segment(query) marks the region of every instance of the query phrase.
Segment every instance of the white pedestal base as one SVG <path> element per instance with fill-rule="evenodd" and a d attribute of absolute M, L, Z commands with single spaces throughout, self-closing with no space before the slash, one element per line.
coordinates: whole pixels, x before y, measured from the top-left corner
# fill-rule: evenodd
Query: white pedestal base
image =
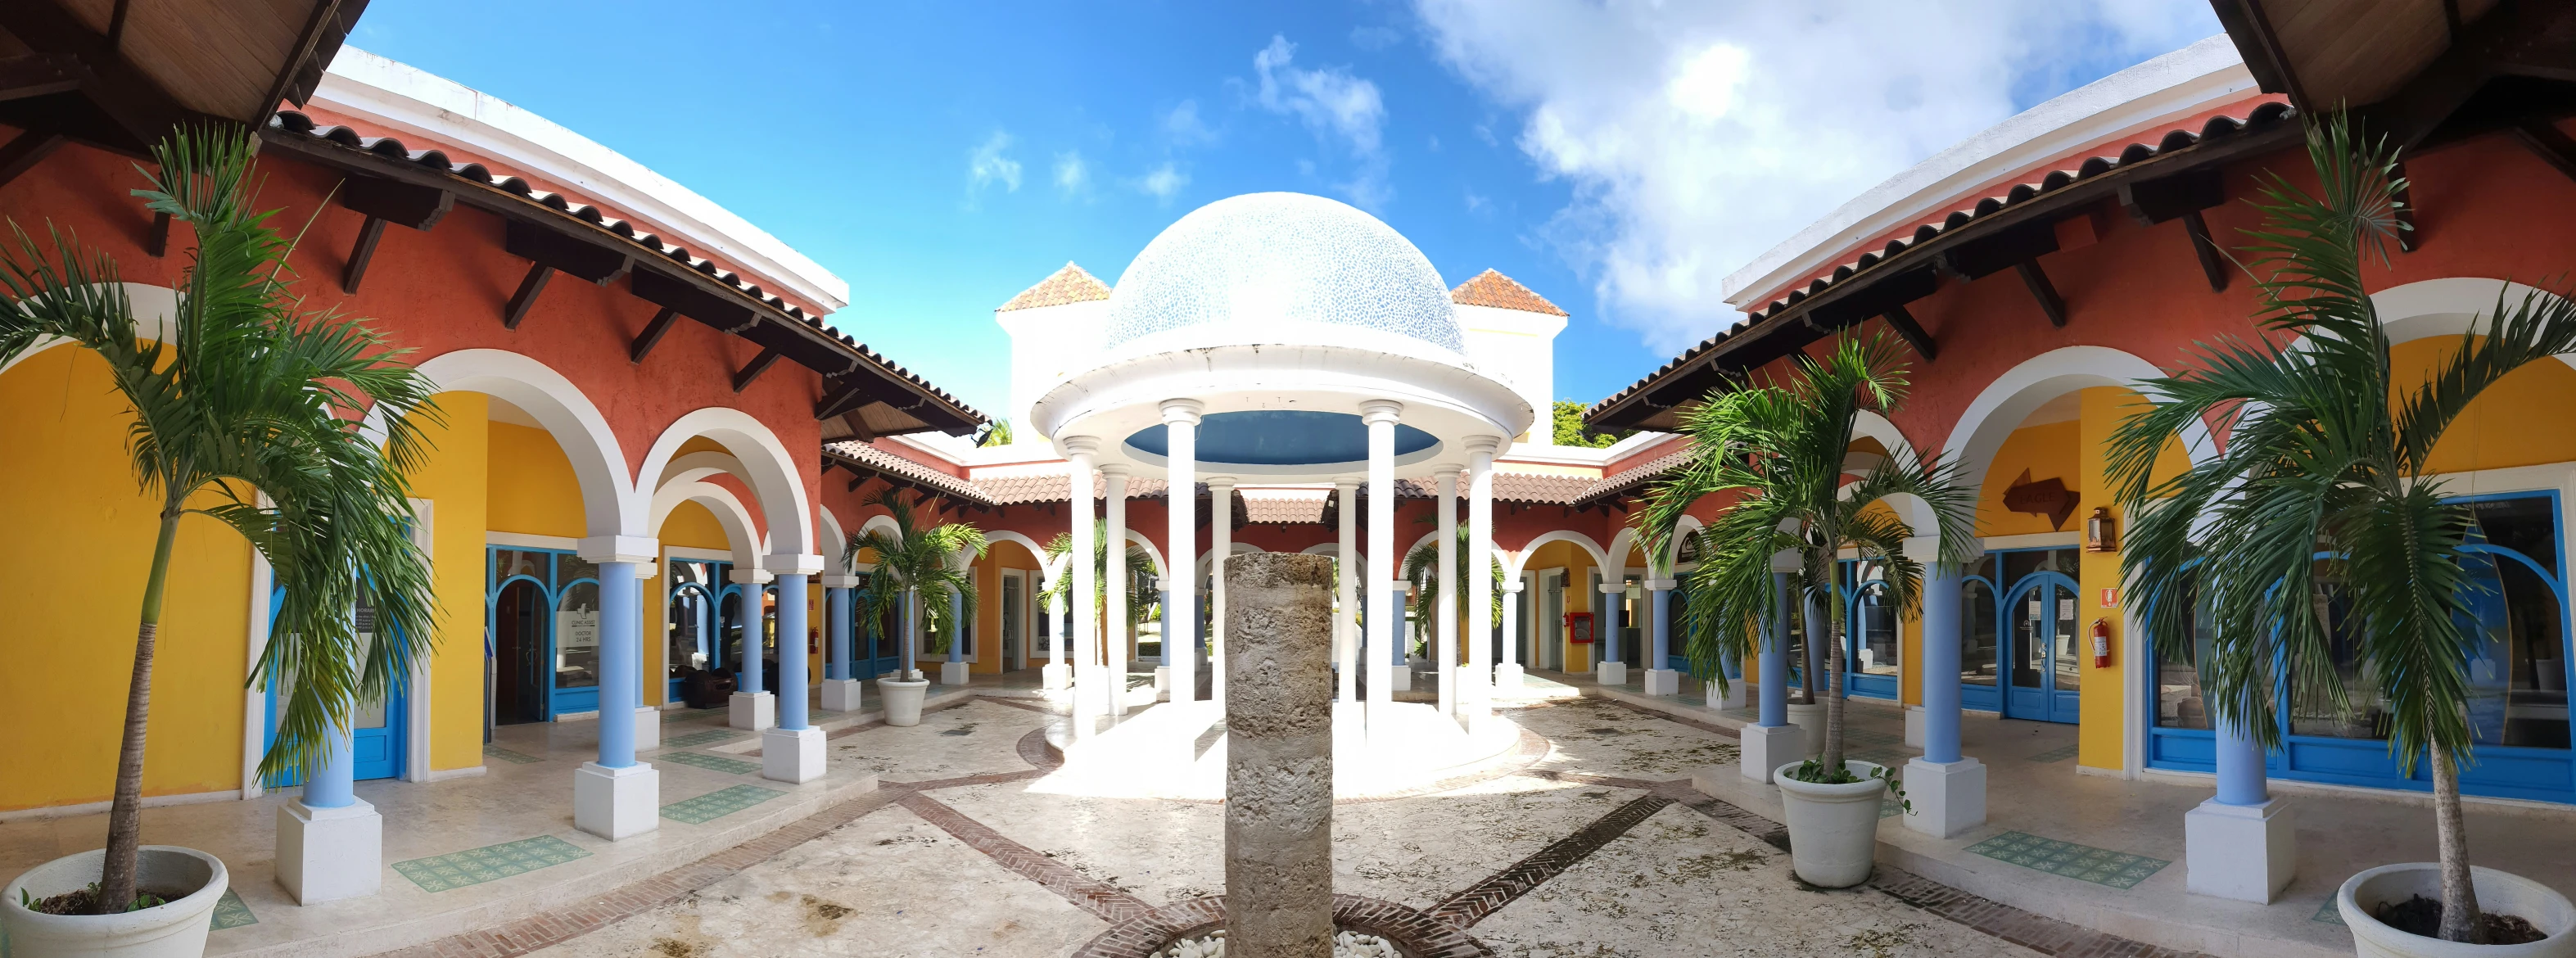
<path fill-rule="evenodd" d="M 2192 893 L 2265 904 L 2274 902 L 2295 876 L 2295 825 L 2284 798 L 2275 798 L 2259 806 L 2225 805 L 2211 798 L 2185 815 L 2186 847 L 2186 888 Z"/>
<path fill-rule="evenodd" d="M 1171 693 L 1170 670 L 1168 666 L 1156 666 L 1153 670 L 1153 697 L 1155 701 L 1168 701 Z"/>
<path fill-rule="evenodd" d="M 1393 691 L 1402 692 L 1410 692 L 1413 687 L 1413 671 L 1409 663 L 1392 667 L 1390 686 Z"/>
<path fill-rule="evenodd" d="M 762 777 L 769 780 L 800 784 L 821 777 L 825 770 L 824 734 L 820 729 L 809 727 L 795 730 L 772 728 L 761 733 L 762 759 Z"/>
<path fill-rule="evenodd" d="M 1932 763 L 1918 756 L 1907 763 L 1900 774 L 1907 799 L 1912 805 L 1912 813 L 1903 817 L 1907 827 L 1941 838 L 1954 837 L 1984 823 L 1986 819 L 1986 768 L 1976 758 L 1966 757 L 1951 763 Z"/>
<path fill-rule="evenodd" d="M 1042 688 L 1049 691 L 1060 691 L 1068 688 L 1071 683 L 1071 668 L 1069 664 L 1053 663 L 1041 667 Z"/>
<path fill-rule="evenodd" d="M 1493 687 L 1497 698 L 1519 695 L 1525 686 L 1524 679 L 1525 671 L 1519 663 L 1505 663 L 1494 666 Z"/>
<path fill-rule="evenodd" d="M 1803 731 L 1794 725 L 1768 727 L 1755 725 L 1739 728 L 1740 772 L 1743 777 L 1765 783 L 1770 782 L 1773 771 L 1780 766 L 1807 757 Z"/>
<path fill-rule="evenodd" d="M 968 685 L 971 663 L 960 661 L 944 661 L 939 665 L 939 685 L 955 687 Z"/>
<path fill-rule="evenodd" d="M 382 845 L 382 818 L 372 805 L 360 799 L 345 807 L 311 808 L 291 799 L 277 809 L 274 870 L 277 882 L 301 905 L 377 895 L 381 885 Z"/>
<path fill-rule="evenodd" d="M 1596 680 L 1598 684 L 1608 686 L 1624 685 L 1626 681 L 1627 667 L 1625 662 L 1599 662 L 1596 667 Z"/>
<path fill-rule="evenodd" d="M 1678 670 L 1660 669 L 1650 669 L 1644 675 L 1644 690 L 1646 695 L 1659 696 L 1679 695 L 1681 688 L 1681 674 Z"/>
<path fill-rule="evenodd" d="M 1903 707 L 1904 727 L 1904 742 L 1906 746 L 1919 751 L 1925 748 L 1928 714 L 1921 706 L 1909 705 Z"/>
<path fill-rule="evenodd" d="M 1708 707 L 1713 710 L 1737 710 L 1746 707 L 1748 691 L 1751 683 L 1741 676 L 1728 678 L 1726 690 L 1718 693 L 1713 682 L 1709 687 Z"/>
<path fill-rule="evenodd" d="M 638 752 L 655 750 L 661 747 L 662 725 L 662 710 L 652 706 L 637 707 L 634 717 L 634 749 Z"/>
<path fill-rule="evenodd" d="M 586 761 L 575 773 L 575 824 L 580 830 L 606 839 L 618 840 L 658 829 L 658 771 L 648 764 L 642 763 L 622 768 L 608 768 Z"/>
<path fill-rule="evenodd" d="M 1824 745 L 1825 731 L 1824 705 L 1818 704 L 1792 704 L 1787 705 L 1787 717 L 1791 725 L 1803 731 L 1806 752 L 1803 757 L 1814 757 L 1821 754 Z"/>
<path fill-rule="evenodd" d="M 863 710 L 863 683 L 855 679 L 825 679 L 820 685 L 820 706 L 823 710 L 845 713 L 857 712 Z"/>
<path fill-rule="evenodd" d="M 756 731 L 764 730 L 775 726 L 775 697 L 770 692 L 746 693 L 737 692 L 731 695 L 728 704 L 729 708 L 728 727 Z"/>

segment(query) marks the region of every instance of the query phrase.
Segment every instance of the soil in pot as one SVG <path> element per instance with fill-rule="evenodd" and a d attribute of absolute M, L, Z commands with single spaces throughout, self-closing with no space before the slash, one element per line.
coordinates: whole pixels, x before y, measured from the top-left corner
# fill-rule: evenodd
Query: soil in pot
<path fill-rule="evenodd" d="M 2419 895 L 2410 895 L 2407 901 L 2382 903 L 2372 916 L 2393 929 L 2422 937 L 2437 938 L 2443 912 L 2442 902 Z M 2480 915 L 2477 943 L 2492 945 L 2513 945 L 2540 941 L 2547 935 L 2523 917 L 2486 912 Z"/>
<path fill-rule="evenodd" d="M 94 882 L 87 887 L 37 900 L 28 906 L 32 912 L 54 915 L 82 915 L 97 914 L 96 903 L 101 884 Z M 160 906 L 178 898 L 185 897 L 188 891 L 159 890 L 138 890 L 135 898 L 124 911 L 129 912 Z"/>

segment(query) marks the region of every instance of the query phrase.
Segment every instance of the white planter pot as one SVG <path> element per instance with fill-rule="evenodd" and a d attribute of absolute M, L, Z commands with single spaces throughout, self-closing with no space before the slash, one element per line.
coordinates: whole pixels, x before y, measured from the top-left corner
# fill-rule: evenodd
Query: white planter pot
<path fill-rule="evenodd" d="M 915 726 L 919 724 L 929 682 L 925 680 L 903 681 L 892 679 L 877 679 L 885 720 L 889 726 Z"/>
<path fill-rule="evenodd" d="M 1823 704 L 1801 704 L 1794 703 L 1786 705 L 1789 724 L 1802 730 L 1808 758 L 1822 754 L 1825 739 L 1825 708 Z"/>
<path fill-rule="evenodd" d="M 1867 880 L 1872 870 L 1885 781 L 1870 776 L 1882 768 L 1872 763 L 1846 759 L 1846 769 L 1865 778 L 1859 783 L 1829 785 L 1800 782 L 1789 777 L 1803 762 L 1785 763 L 1774 770 L 1773 779 L 1781 791 L 1795 874 L 1806 883 L 1827 888 L 1851 887 Z"/>
<path fill-rule="evenodd" d="M 0 929 L 5 929 L 9 958 L 200 958 L 204 953 L 216 905 L 228 889 L 228 872 L 220 858 L 188 848 L 146 845 L 139 851 L 138 888 L 158 892 L 192 891 L 161 906 L 113 915 L 51 915 L 34 912 L 20 904 L 23 892 L 39 899 L 82 888 L 100 879 L 105 850 L 94 850 L 55 860 L 25 872 L 0 891 Z"/>
<path fill-rule="evenodd" d="M 2472 866 L 2472 882 L 2482 911 L 2521 916 L 2549 936 L 2540 941 L 2514 945 L 2474 945 L 2409 934 L 2380 923 L 2373 915 L 2380 904 L 2405 901 L 2412 895 L 2440 899 L 2440 871 L 2437 863 L 2411 863 L 2382 866 L 2355 874 L 2340 887 L 2337 898 L 2338 912 L 2352 933 L 2359 958 L 2568 958 L 2576 955 L 2576 905 L 2551 888 L 2513 874 Z"/>

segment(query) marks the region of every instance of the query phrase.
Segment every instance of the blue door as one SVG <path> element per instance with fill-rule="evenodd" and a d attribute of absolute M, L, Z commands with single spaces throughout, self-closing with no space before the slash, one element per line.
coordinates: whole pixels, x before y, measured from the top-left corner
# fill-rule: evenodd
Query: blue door
<path fill-rule="evenodd" d="M 859 601 L 872 582 L 874 576 L 862 576 L 863 586 L 849 591 L 854 607 L 851 620 L 858 625 L 854 635 L 853 678 L 868 679 L 893 672 L 900 668 L 900 612 L 892 609 L 878 621 L 863 621 L 856 611 Z"/>
<path fill-rule="evenodd" d="M 355 780 L 398 778 L 404 765 L 407 734 L 405 691 L 397 681 L 384 700 L 374 704 L 360 703 L 353 718 L 351 733 Z M 284 687 L 292 684 L 292 675 L 268 686 L 263 746 L 273 746 L 285 703 Z M 267 777 L 263 783 L 266 788 L 284 788 L 302 785 L 305 770 L 297 767 Z M 356 614 L 358 631 L 363 641 L 372 642 L 375 626 L 374 609 L 361 605 Z M 269 614 L 274 642 L 274 625 L 284 593 L 282 589 L 271 590 Z"/>
<path fill-rule="evenodd" d="M 1900 649 L 1896 608 L 1887 601 L 1883 572 L 1875 562 L 1848 561 L 1840 563 L 1845 601 L 1845 689 L 1850 696 L 1894 700 L 1898 697 Z"/>
<path fill-rule="evenodd" d="M 2081 654 L 2086 651 L 2077 627 L 2077 583 L 2061 572 L 2047 571 L 2026 575 L 2004 599 L 2004 616 L 2011 624 L 2009 638 L 2000 652 L 2009 673 L 2004 713 L 2006 717 L 2066 723 L 2079 722 Z"/>

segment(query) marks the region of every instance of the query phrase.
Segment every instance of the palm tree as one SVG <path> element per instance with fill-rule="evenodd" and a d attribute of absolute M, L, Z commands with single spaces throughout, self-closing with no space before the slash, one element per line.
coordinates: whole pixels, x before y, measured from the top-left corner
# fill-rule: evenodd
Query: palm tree
<path fill-rule="evenodd" d="M 140 794 L 157 637 L 174 544 L 184 515 L 207 515 L 238 531 L 271 565 L 283 596 L 271 638 L 249 680 L 256 689 L 291 678 L 274 742 L 259 764 L 262 776 L 313 764 L 362 701 L 380 701 L 430 645 L 434 597 L 424 556 L 409 537 L 416 520 L 405 477 L 429 451 L 421 430 L 437 421 L 430 385 L 367 323 L 308 306 L 290 290 L 292 246 L 255 206 L 252 136 L 246 131 L 182 131 L 152 150 L 159 171 L 143 170 L 146 207 L 191 226 L 198 240 L 166 331 L 140 330 L 113 263 L 54 228 L 49 250 L 12 221 L 13 245 L 0 249 L 0 362 L 63 339 L 103 359 L 131 413 L 128 449 L 142 492 L 160 503 L 153 557 L 146 573 L 102 876 L 92 906 L 99 914 L 127 910 L 136 900 Z M 363 603 L 377 615 L 374 642 L 363 641 L 353 615 Z"/>
<path fill-rule="evenodd" d="M 1108 582 L 1108 535 L 1106 519 L 1096 519 L 1093 542 L 1094 590 L 1094 609 L 1105 611 L 1106 586 Z M 1041 602 L 1051 603 L 1058 597 L 1070 594 L 1072 577 L 1069 569 L 1035 595 Z M 1130 572 L 1152 568 L 1152 556 L 1141 547 L 1131 542 L 1126 549 L 1125 566 Z M 1051 562 L 1061 558 L 1072 550 L 1070 533 L 1059 533 L 1045 545 L 1045 558 Z M 1131 626 L 1152 620 L 1152 603 L 1137 601 L 1132 595 L 1128 607 Z"/>
<path fill-rule="evenodd" d="M 1888 601 L 1904 613 L 1915 609 L 1923 567 L 1903 546 L 1917 531 L 1880 506 L 1891 497 L 1910 494 L 1926 503 L 1940 526 L 1942 561 L 1961 562 L 1974 531 L 1974 493 L 1958 480 L 1955 464 L 1923 465 L 1904 449 L 1893 450 L 1853 484 L 1841 483 L 1857 417 L 1863 410 L 1891 411 L 1905 398 L 1907 372 L 1889 339 L 1842 334 L 1823 356 L 1801 355 L 1788 385 L 1746 384 L 1714 393 L 1683 415 L 1682 432 L 1692 440 L 1692 457 L 1653 489 L 1637 522 L 1650 554 L 1664 554 L 1687 507 L 1708 495 L 1733 494 L 1736 498 L 1702 534 L 1706 546 L 1700 565 L 1683 577 L 1685 645 L 1693 674 L 1726 689 L 1721 663 L 1757 649 L 1772 606 L 1772 556 L 1783 550 L 1797 550 L 1803 578 L 1820 592 L 1829 625 L 1825 742 L 1821 762 L 1800 770 L 1800 779 L 1821 782 L 1852 781 L 1842 763 L 1844 594 L 1834 570 L 1839 552 L 1847 548 L 1884 566 Z"/>
<path fill-rule="evenodd" d="M 1406 556 L 1403 568 L 1406 579 L 1413 585 L 1414 599 L 1412 606 L 1417 640 L 1430 644 L 1427 638 L 1437 627 L 1438 541 L 1429 541 L 1417 546 Z M 1453 547 L 1456 580 L 1462 583 L 1454 595 L 1461 624 L 1472 619 L 1468 613 L 1469 591 L 1463 584 L 1470 573 L 1469 561 L 1470 530 L 1463 523 L 1457 527 Z M 1491 558 L 1489 574 L 1491 582 L 1490 601 L 1492 621 L 1500 621 L 1503 598 L 1504 568 L 1499 558 Z M 1425 516 L 1416 521 L 1433 522 L 1437 517 Z"/>
<path fill-rule="evenodd" d="M 2193 368 L 2146 383 L 2147 410 L 2117 428 L 2109 455 L 2118 498 L 2133 516 L 2122 569 L 2147 631 L 2164 656 L 2195 663 L 2214 716 L 2271 749 L 2280 747 L 2279 689 L 2348 716 L 2351 706 L 2329 650 L 2335 634 L 2312 599 L 2330 577 L 2350 605 L 2345 627 L 2383 704 L 2389 746 L 2403 769 L 2430 759 L 2444 901 L 2440 937 L 2471 941 L 2480 917 L 2466 854 L 2458 775 L 2472 748 L 2465 669 L 2473 639 L 2459 625 L 2472 587 L 2462 569 L 2473 515 L 2428 470 L 2429 458 L 2451 424 L 2483 390 L 2525 365 L 2576 349 L 2576 304 L 2539 294 L 2504 300 L 2422 384 L 2396 382 L 2388 337 L 2365 288 L 2365 265 L 2385 266 L 2404 185 L 2385 141 L 2364 142 L 2341 117 L 2308 129 L 2308 155 L 2320 182 L 2313 193 L 2273 174 L 2262 187 L 2264 226 L 2248 232 L 2263 336 L 2201 347 Z M 2157 453 L 2185 426 L 2201 420 L 2227 424 L 2228 444 L 2213 459 L 2159 482 L 2150 475 Z M 2194 619 L 2205 619 L 2208 647 L 2195 661 Z"/>
<path fill-rule="evenodd" d="M 872 551 L 876 557 L 872 586 L 861 594 L 859 614 L 873 632 L 907 598 L 922 614 L 923 623 L 907 621 L 902 624 L 906 679 L 917 679 L 916 641 L 922 623 L 938 636 L 953 634 L 949 596 L 962 596 L 962 614 L 971 620 L 977 607 L 978 592 L 970 572 L 953 564 L 956 556 L 969 552 L 980 560 L 988 549 L 984 534 L 968 525 L 947 522 L 924 530 L 915 509 L 920 497 L 904 497 L 898 490 L 887 488 L 870 493 L 861 504 L 886 508 L 894 529 L 865 531 L 849 536 L 843 561 L 855 563 L 861 551 Z"/>

